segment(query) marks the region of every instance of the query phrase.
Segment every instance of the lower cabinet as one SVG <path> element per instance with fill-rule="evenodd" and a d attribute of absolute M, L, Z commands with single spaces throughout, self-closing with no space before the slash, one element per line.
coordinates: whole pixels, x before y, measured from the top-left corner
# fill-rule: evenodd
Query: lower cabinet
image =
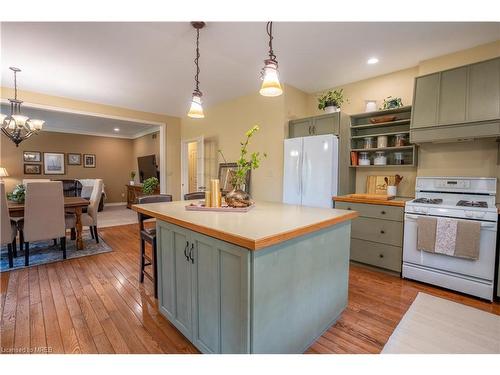
<path fill-rule="evenodd" d="M 386 269 L 397 272 L 401 272 L 402 268 L 403 222 L 403 207 L 398 207 L 358 203 L 336 202 L 335 207 L 341 209 L 354 210 L 359 212 L 359 217 L 352 222 L 350 259 L 354 261 Z"/>
<path fill-rule="evenodd" d="M 158 248 L 159 309 L 200 351 L 206 353 L 245 353 L 249 351 L 249 287 L 249 254 L 247 250 L 168 223 L 157 221 Z"/>

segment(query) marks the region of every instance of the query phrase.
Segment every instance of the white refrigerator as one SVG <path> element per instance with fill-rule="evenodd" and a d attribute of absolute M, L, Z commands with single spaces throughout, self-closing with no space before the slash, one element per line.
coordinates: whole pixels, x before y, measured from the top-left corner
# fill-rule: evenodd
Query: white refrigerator
<path fill-rule="evenodd" d="M 283 189 L 283 202 L 285 203 L 316 207 L 332 208 L 332 197 L 337 195 L 338 177 L 338 137 L 329 134 L 323 135 L 286 139 L 284 142 L 284 166 Z"/>

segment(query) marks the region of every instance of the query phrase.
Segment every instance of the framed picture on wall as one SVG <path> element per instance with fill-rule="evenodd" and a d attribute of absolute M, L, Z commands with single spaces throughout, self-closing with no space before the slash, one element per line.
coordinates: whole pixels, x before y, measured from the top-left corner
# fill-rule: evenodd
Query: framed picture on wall
<path fill-rule="evenodd" d="M 35 151 L 23 151 L 23 161 L 26 162 L 30 163 L 37 162 L 41 162 L 41 152 Z"/>
<path fill-rule="evenodd" d="M 94 154 L 84 154 L 83 157 L 83 166 L 86 168 L 95 168 L 96 166 L 96 155 Z"/>
<path fill-rule="evenodd" d="M 44 174 L 49 175 L 61 175 L 65 174 L 65 153 L 56 153 L 44 152 L 43 157 L 44 155 Z"/>
<path fill-rule="evenodd" d="M 41 174 L 41 170 L 42 166 L 41 164 L 24 164 L 24 174 L 31 175 L 37 175 Z"/>
<path fill-rule="evenodd" d="M 82 163 L 81 158 L 81 154 L 77 153 L 68 153 L 67 156 L 67 164 L 70 165 L 81 165 Z"/>

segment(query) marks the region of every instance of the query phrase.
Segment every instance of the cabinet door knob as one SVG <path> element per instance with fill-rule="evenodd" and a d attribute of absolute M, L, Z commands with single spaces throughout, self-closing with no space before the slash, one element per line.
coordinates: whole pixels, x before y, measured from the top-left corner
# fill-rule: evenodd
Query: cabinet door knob
<path fill-rule="evenodd" d="M 347 210 L 352 210 L 351 207 L 347 207 Z"/>
<path fill-rule="evenodd" d="M 190 242 L 186 241 L 186 245 L 184 250 L 184 254 L 187 262 L 188 260 L 189 262 L 189 257 L 187 251 L 189 247 L 189 243 Z"/>
<path fill-rule="evenodd" d="M 384 215 L 387 213 L 385 211 L 381 211 L 381 214 Z"/>
<path fill-rule="evenodd" d="M 382 234 L 385 234 L 385 231 L 384 230 L 380 230 L 381 235 Z"/>
<path fill-rule="evenodd" d="M 380 259 L 381 258 L 384 258 L 384 255 L 383 254 L 379 254 Z"/>
<path fill-rule="evenodd" d="M 194 248 L 194 244 L 191 244 L 191 247 L 189 252 L 189 256 L 188 260 L 190 259 L 192 264 L 194 264 L 194 258 L 193 254 Z"/>

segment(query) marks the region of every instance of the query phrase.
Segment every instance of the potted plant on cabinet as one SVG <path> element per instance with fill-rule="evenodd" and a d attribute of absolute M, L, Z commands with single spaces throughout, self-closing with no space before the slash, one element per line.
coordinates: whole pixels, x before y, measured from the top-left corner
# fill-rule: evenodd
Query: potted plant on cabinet
<path fill-rule="evenodd" d="M 130 174 L 130 179 L 129 183 L 130 185 L 134 185 L 135 183 L 135 179 L 136 173 L 135 171 L 131 171 Z"/>
<path fill-rule="evenodd" d="M 340 111 L 344 101 L 349 101 L 344 98 L 344 93 L 342 88 L 338 90 L 329 90 L 318 98 L 318 109 L 325 111 L 327 113 L 332 113 Z"/>
<path fill-rule="evenodd" d="M 380 110 L 384 110 L 395 109 L 399 108 L 403 106 L 402 100 L 400 97 L 396 97 L 388 96 L 388 97 L 384 99 L 382 107 L 381 106 Z"/>
<path fill-rule="evenodd" d="M 144 194 L 149 195 L 153 194 L 158 187 L 159 185 L 159 180 L 155 177 L 151 177 L 145 180 L 144 180 L 142 188 Z"/>

